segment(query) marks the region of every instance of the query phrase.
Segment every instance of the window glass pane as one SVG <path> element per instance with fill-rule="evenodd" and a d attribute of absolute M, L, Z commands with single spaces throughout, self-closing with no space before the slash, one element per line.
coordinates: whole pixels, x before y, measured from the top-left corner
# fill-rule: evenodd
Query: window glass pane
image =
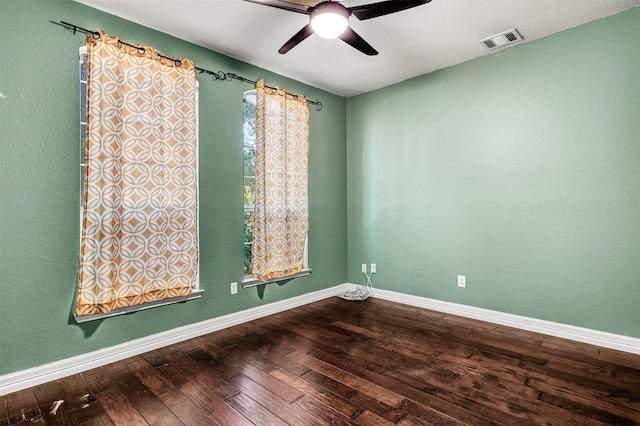
<path fill-rule="evenodd" d="M 80 81 L 82 82 L 86 82 L 87 80 L 87 66 L 86 68 L 87 60 L 87 56 L 85 55 L 81 55 L 81 59 L 80 59 L 82 66 L 81 64 L 80 73 Z"/>
<path fill-rule="evenodd" d="M 255 148 L 256 125 L 255 108 L 255 102 L 256 98 L 255 91 L 244 92 L 243 102 L 243 168 L 244 178 L 243 187 L 244 209 L 244 236 L 243 240 L 244 248 L 244 276 L 251 276 L 251 256 L 253 232 L 253 207 L 255 200 L 255 171 L 256 167 Z"/>
<path fill-rule="evenodd" d="M 255 176 L 246 176 L 244 180 L 244 203 L 245 207 L 253 206 L 255 201 Z"/>
<path fill-rule="evenodd" d="M 245 209 L 244 214 L 244 252 L 245 256 L 244 269 L 244 275 L 251 275 L 251 253 L 253 233 L 253 209 Z"/>
<path fill-rule="evenodd" d="M 243 151 L 244 171 L 244 176 L 255 176 L 256 165 L 255 150 L 255 140 L 254 145 L 249 147 L 245 146 Z"/>
<path fill-rule="evenodd" d="M 80 79 L 79 117 L 80 125 L 80 137 L 79 141 L 80 149 L 80 199 L 81 197 L 80 205 L 82 210 L 82 201 L 84 189 L 84 176 L 85 154 L 86 125 L 87 99 L 87 57 L 84 55 L 80 55 L 80 65 L 79 69 Z M 82 211 L 81 212 L 81 222 L 82 220 Z"/>
<path fill-rule="evenodd" d="M 245 92 L 244 97 L 244 106 L 243 108 L 244 118 L 243 122 L 244 126 L 244 147 L 255 147 L 255 136 L 256 132 L 255 128 L 256 122 L 256 104 L 255 106 L 256 98 L 255 91 L 251 91 L 249 92 Z"/>

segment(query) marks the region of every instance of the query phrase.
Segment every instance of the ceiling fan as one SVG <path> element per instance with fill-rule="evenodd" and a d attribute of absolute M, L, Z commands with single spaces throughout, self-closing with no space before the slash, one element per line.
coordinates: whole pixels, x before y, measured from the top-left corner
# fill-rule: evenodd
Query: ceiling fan
<path fill-rule="evenodd" d="M 397 12 L 425 4 L 432 0 L 404 1 L 384 1 L 358 6 L 346 7 L 339 3 L 340 0 L 324 0 L 319 2 L 311 0 L 244 0 L 250 2 L 308 15 L 310 22 L 283 45 L 278 52 L 284 54 L 314 33 L 324 38 L 339 38 L 356 49 L 368 55 L 375 55 L 379 53 L 349 26 L 348 19 L 352 14 L 361 21 Z"/>

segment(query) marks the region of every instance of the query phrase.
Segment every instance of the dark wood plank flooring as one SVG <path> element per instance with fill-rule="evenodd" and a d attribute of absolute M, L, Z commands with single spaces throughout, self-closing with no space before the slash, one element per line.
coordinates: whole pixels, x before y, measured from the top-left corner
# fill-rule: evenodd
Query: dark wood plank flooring
<path fill-rule="evenodd" d="M 570 425 L 640 425 L 640 356 L 375 299 L 359 302 L 349 302 L 333 298 L 197 338 L 22 391 L 0 397 L 0 426 L 36 424 L 57 425 L 373 425 L 514 425 L 537 424 Z"/>

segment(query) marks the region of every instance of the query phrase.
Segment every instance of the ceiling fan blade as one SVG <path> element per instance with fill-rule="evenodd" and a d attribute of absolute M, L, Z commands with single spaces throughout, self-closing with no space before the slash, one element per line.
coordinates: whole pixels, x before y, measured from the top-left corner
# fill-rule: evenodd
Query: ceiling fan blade
<path fill-rule="evenodd" d="M 356 49 L 370 56 L 377 55 L 378 53 L 376 50 L 352 29 L 348 27 L 343 34 L 339 36 L 339 38 Z"/>
<path fill-rule="evenodd" d="M 272 7 L 294 12 L 305 14 L 309 14 L 309 10 L 311 9 L 311 6 L 288 2 L 283 0 L 243 0 L 245 1 Z"/>
<path fill-rule="evenodd" d="M 325 0 L 283 0 L 288 2 L 311 7 L 315 6 Z M 339 1 L 343 1 L 341 0 L 336 0 Z"/>
<path fill-rule="evenodd" d="M 311 28 L 311 24 L 308 24 L 304 27 L 283 45 L 278 51 L 281 54 L 285 54 L 294 47 L 307 38 L 313 33 L 313 29 Z"/>
<path fill-rule="evenodd" d="M 429 3 L 432 0 L 420 0 L 416 1 L 386 1 L 348 8 L 352 13 L 355 16 L 360 20 L 364 20 L 386 15 Z"/>

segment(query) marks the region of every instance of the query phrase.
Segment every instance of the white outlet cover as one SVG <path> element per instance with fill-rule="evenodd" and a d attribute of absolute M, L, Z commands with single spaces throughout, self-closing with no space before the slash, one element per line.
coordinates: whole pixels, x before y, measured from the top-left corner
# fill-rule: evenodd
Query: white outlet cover
<path fill-rule="evenodd" d="M 457 278 L 458 287 L 462 288 L 466 288 L 466 276 L 462 275 L 458 275 Z"/>
<path fill-rule="evenodd" d="M 238 283 L 236 282 L 232 282 L 230 285 L 230 291 L 232 295 L 235 294 L 237 294 L 238 290 Z"/>

